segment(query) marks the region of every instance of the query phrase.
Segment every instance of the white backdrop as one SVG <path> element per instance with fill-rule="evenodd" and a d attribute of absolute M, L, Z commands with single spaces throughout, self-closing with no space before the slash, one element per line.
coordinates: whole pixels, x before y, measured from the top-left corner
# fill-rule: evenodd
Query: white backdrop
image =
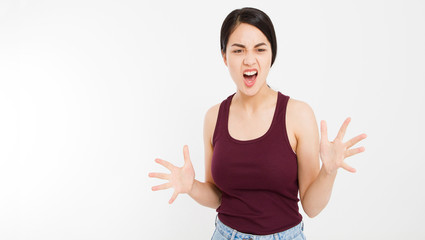
<path fill-rule="evenodd" d="M 180 195 L 172 205 L 167 204 L 173 190 L 152 192 L 151 187 L 165 181 L 148 178 L 148 172 L 167 170 L 153 161 L 157 156 L 180 166 L 183 162 L 183 145 L 188 144 L 197 179 L 204 182 L 203 119 L 208 108 L 235 92 L 236 88 L 220 56 L 219 33 L 222 21 L 233 9 L 248 6 L 260 8 L 270 16 L 275 26 L 278 42 L 278 56 L 267 81 L 271 87 L 293 98 L 307 102 L 314 110 L 318 124 L 323 120 L 327 120 L 329 138 L 334 139 L 345 117 L 353 117 L 344 140 L 365 132 L 369 136 L 358 146 L 365 146 L 366 151 L 346 160 L 359 171 L 353 175 L 340 169 L 330 202 L 320 215 L 312 219 L 303 214 L 307 239 L 425 239 L 423 223 L 425 195 L 423 190 L 425 159 L 424 147 L 425 97 L 425 2 L 409 0 L 389 1 L 368 0 L 356 1 L 190 1 L 66 1 L 21 1 L 0 2 L 0 239 L 210 239 L 214 229 L 215 209 L 202 207 L 187 195 Z"/>

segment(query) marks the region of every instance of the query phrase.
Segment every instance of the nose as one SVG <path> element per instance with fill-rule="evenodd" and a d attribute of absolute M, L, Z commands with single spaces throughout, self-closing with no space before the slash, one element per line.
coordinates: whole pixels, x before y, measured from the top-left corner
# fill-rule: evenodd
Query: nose
<path fill-rule="evenodd" d="M 249 65 L 250 66 L 255 64 L 256 62 L 256 60 L 254 54 L 250 52 L 248 52 L 245 57 L 244 59 L 244 63 L 245 65 Z"/>

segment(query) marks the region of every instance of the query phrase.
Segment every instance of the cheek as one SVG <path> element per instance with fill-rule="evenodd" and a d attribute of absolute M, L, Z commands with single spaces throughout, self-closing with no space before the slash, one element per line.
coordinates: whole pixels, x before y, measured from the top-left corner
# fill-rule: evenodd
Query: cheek
<path fill-rule="evenodd" d="M 238 56 L 230 55 L 232 56 L 229 56 L 227 60 L 228 60 L 228 64 L 234 66 L 240 65 L 242 57 Z"/>
<path fill-rule="evenodd" d="M 232 74 L 236 74 L 240 72 L 241 64 L 241 60 L 236 57 L 235 57 L 228 58 L 228 62 L 227 60 L 229 70 Z"/>
<path fill-rule="evenodd" d="M 262 56 L 261 57 L 261 61 L 263 66 L 265 66 L 270 67 L 272 58 L 271 54 L 266 54 Z"/>
<path fill-rule="evenodd" d="M 265 79 L 268 75 L 271 65 L 271 55 L 264 55 L 263 57 L 262 55 L 260 59 L 259 57 L 261 68 L 261 79 Z"/>

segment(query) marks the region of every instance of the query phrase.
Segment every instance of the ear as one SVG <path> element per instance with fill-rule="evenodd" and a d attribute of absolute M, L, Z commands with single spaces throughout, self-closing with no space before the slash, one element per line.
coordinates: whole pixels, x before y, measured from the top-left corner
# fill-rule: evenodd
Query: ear
<path fill-rule="evenodd" d="M 227 67 L 227 60 L 226 53 L 222 51 L 221 52 L 223 59 L 224 62 Z"/>

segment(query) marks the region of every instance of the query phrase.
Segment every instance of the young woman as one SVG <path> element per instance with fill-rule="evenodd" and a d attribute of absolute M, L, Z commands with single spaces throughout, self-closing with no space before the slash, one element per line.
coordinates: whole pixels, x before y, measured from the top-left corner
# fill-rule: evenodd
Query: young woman
<path fill-rule="evenodd" d="M 344 143 L 343 138 L 351 118 L 345 120 L 334 141 L 328 142 L 326 122 L 321 120 L 321 136 L 320 143 L 315 115 L 309 105 L 272 89 L 267 84 L 266 79 L 275 59 L 277 50 L 275 33 L 272 22 L 264 12 L 254 8 L 243 8 L 232 11 L 224 20 L 221 31 L 221 50 L 224 61 L 237 88 L 236 92 L 207 111 L 204 122 L 205 172 L 205 183 L 194 179 L 195 173 L 191 162 L 187 144 L 183 149 L 185 162 L 183 167 L 177 167 L 162 159 L 155 159 L 156 162 L 169 169 L 172 173 L 149 173 L 149 177 L 153 177 L 168 180 L 167 183 L 152 187 L 152 191 L 174 188 L 174 193 L 169 201 L 170 205 L 180 193 L 187 193 L 201 205 L 217 210 L 216 229 L 213 235 L 213 240 L 236 239 L 304 239 L 302 217 L 299 212 L 298 201 L 300 200 L 304 211 L 310 217 L 314 217 L 322 211 L 329 201 L 338 168 L 342 168 L 350 172 L 356 171 L 344 162 L 345 158 L 364 151 L 364 147 L 349 149 L 367 136 L 363 133 Z M 321 168 L 319 155 L 322 162 Z"/>

